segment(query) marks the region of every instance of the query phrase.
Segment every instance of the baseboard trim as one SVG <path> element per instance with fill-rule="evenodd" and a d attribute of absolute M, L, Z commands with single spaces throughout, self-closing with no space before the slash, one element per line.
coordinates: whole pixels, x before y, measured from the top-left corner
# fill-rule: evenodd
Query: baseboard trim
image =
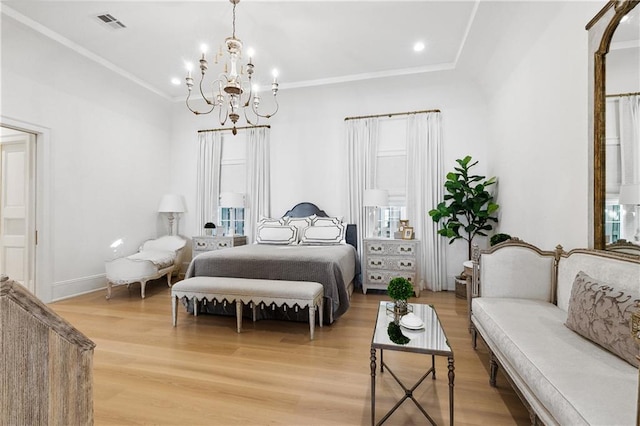
<path fill-rule="evenodd" d="M 55 282 L 52 287 L 52 301 L 54 302 L 59 301 L 100 290 L 106 289 L 106 274 L 101 274 L 62 281 Z"/>

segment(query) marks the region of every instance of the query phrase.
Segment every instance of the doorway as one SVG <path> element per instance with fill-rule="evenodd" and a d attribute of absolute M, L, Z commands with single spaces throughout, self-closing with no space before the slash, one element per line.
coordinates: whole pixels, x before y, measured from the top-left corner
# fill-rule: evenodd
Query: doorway
<path fill-rule="evenodd" d="M 6 127 L 0 127 L 0 275 L 6 275 L 20 283 L 35 294 L 36 290 L 36 246 L 37 242 L 36 221 L 36 135 L 26 132 Z"/>

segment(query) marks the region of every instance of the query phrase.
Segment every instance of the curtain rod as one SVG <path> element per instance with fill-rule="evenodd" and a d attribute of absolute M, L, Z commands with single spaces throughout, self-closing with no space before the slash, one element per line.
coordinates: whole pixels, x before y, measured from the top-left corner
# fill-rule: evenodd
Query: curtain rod
<path fill-rule="evenodd" d="M 634 93 L 630 93 L 614 94 L 606 95 L 606 97 L 622 97 L 635 96 L 640 95 L 640 92 L 632 92 Z"/>
<path fill-rule="evenodd" d="M 395 116 L 406 115 L 426 113 L 432 113 L 436 112 L 438 113 L 442 112 L 438 109 L 434 109 L 430 110 L 424 110 L 405 112 L 394 113 L 382 114 L 362 116 L 351 117 L 347 117 L 344 119 L 345 121 L 357 119 L 373 118 L 384 117 L 390 117 Z"/>
<path fill-rule="evenodd" d="M 210 129 L 202 130 L 198 130 L 198 133 L 211 132 L 226 131 L 230 131 L 234 128 L 230 127 L 228 128 Z M 241 130 L 255 128 L 270 128 L 270 125 L 258 125 L 254 126 L 246 126 L 236 127 L 236 130 Z"/>

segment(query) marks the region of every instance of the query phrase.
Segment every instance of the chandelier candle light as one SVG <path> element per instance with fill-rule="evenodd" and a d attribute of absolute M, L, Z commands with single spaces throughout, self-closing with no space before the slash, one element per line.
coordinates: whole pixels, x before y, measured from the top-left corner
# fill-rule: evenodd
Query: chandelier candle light
<path fill-rule="evenodd" d="M 210 108 L 205 111 L 199 111 L 191 107 L 189 102 L 194 82 L 191 73 L 193 67 L 187 64 L 187 75 L 185 80 L 188 91 L 186 102 L 188 109 L 196 115 L 212 113 L 218 106 L 220 124 L 224 125 L 229 118 L 233 124 L 232 134 L 237 135 L 236 125 L 240 117 L 240 110 L 242 110 L 246 121 L 249 126 L 257 126 L 260 118 L 268 119 L 277 113 L 279 107 L 276 96 L 278 91 L 277 70 L 273 70 L 273 81 L 271 87 L 276 110 L 269 114 L 263 114 L 258 111 L 261 99 L 257 92 L 257 88 L 252 85 L 252 78 L 254 71 L 254 66 L 252 62 L 252 53 L 249 51 L 249 59 L 246 65 L 246 82 L 242 80 L 245 73 L 243 66 L 238 63 L 242 57 L 242 41 L 236 38 L 235 29 L 235 9 L 240 0 L 229 0 L 233 5 L 233 29 L 232 36 L 226 38 L 225 42 L 229 56 L 229 62 L 225 63 L 224 70 L 212 84 L 210 98 L 205 95 L 203 85 L 209 62 L 205 59 L 206 47 L 202 47 L 202 55 L 200 61 L 201 78 L 199 84 L 200 94 Z M 217 64 L 222 52 L 214 55 L 214 62 Z M 243 95 L 246 91 L 245 83 L 248 87 L 248 96 L 243 99 Z"/>

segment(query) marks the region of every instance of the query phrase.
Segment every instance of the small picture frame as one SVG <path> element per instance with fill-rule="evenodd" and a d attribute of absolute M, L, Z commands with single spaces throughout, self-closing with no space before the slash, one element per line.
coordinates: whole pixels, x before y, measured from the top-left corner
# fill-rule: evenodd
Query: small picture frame
<path fill-rule="evenodd" d="M 413 239 L 413 227 L 404 227 L 402 235 L 402 239 L 404 239 L 408 240 Z"/>

